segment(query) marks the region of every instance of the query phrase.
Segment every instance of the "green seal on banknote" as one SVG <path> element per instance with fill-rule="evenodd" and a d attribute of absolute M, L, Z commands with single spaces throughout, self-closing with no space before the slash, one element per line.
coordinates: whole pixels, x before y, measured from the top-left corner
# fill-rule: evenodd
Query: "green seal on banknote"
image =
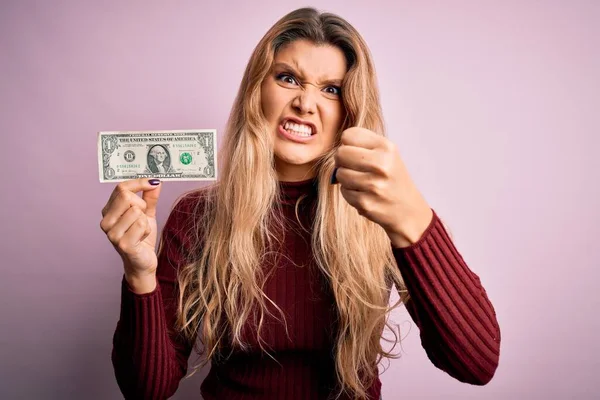
<path fill-rule="evenodd" d="M 186 152 L 180 154 L 180 160 L 182 164 L 187 165 L 191 163 L 192 161 L 192 156 L 190 153 Z"/>

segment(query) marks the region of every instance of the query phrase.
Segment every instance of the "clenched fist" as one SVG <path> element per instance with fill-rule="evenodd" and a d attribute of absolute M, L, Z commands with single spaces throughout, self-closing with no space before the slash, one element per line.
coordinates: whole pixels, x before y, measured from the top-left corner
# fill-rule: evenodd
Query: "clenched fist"
<path fill-rule="evenodd" d="M 342 132 L 341 144 L 337 149 L 334 157 L 337 168 L 334 177 L 341 185 L 341 193 L 347 202 L 354 207 L 363 216 L 382 226 L 396 247 L 405 247 L 417 241 L 430 223 L 433 213 L 411 179 L 395 145 L 385 137 L 363 128 L 353 127 Z"/>

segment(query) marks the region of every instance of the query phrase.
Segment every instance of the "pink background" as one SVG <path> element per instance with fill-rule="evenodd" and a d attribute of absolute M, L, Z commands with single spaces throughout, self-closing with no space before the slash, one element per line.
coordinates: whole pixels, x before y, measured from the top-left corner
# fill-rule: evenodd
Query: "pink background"
<path fill-rule="evenodd" d="M 397 143 L 418 187 L 450 227 L 459 250 L 483 282 L 497 311 L 503 338 L 500 365 L 491 384 L 480 388 L 457 382 L 429 363 L 414 327 L 403 344 L 404 357 L 392 361 L 382 377 L 384 399 L 417 398 L 497 399 L 590 398 L 599 395 L 600 358 L 599 322 L 600 212 L 598 144 L 600 94 L 600 1 L 418 1 L 339 1 L 312 3 L 347 18 L 363 34 L 371 48 L 376 63 L 389 135 Z M 217 128 L 221 133 L 250 52 L 269 26 L 288 11 L 307 4 L 303 1 L 222 2 L 14 1 L 0 4 L 1 188 L 0 371 L 0 399 L 119 399 L 110 361 L 111 337 L 118 317 L 121 270 L 119 259 L 99 228 L 100 212 L 113 186 L 98 183 L 96 132 L 102 130 Z M 188 183 L 166 183 L 158 214 L 162 224 L 175 197 L 195 185 Z M 192 398 L 198 394 L 201 375 L 184 382 L 175 398 Z M 408 315 L 402 309 L 393 318 L 408 330 Z"/>

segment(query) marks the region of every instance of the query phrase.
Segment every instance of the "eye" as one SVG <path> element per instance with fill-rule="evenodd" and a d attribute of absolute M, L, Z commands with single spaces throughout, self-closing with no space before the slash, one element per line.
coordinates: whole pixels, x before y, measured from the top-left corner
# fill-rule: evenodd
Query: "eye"
<path fill-rule="evenodd" d="M 341 95 L 341 88 L 336 86 L 329 86 L 324 89 L 326 93 L 331 94 L 338 96 Z"/>
<path fill-rule="evenodd" d="M 298 84 L 296 80 L 293 76 L 288 73 L 282 73 L 278 75 L 276 79 L 283 82 L 289 84 L 296 85 Z"/>

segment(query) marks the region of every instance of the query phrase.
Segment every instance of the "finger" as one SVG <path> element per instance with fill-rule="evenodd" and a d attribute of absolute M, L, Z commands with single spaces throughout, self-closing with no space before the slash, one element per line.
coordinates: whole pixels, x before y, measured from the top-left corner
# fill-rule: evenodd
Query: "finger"
<path fill-rule="evenodd" d="M 146 222 L 147 222 L 145 231 L 144 232 L 140 239 L 140 242 L 144 241 L 152 232 L 152 230 L 150 222 L 149 223 L 148 218 L 145 218 Z"/>
<path fill-rule="evenodd" d="M 156 189 L 159 184 L 160 184 L 160 180 L 156 179 L 140 178 L 138 179 L 130 180 L 119 183 L 112 192 L 110 197 L 102 211 L 103 217 L 107 213 L 116 199 L 124 193 L 136 193 L 140 191 L 150 191 Z"/>
<path fill-rule="evenodd" d="M 123 236 L 135 221 L 144 216 L 144 212 L 138 207 L 134 206 L 128 209 L 107 232 L 107 236 L 110 241 L 115 245 L 117 245 Z"/>
<path fill-rule="evenodd" d="M 134 206 L 143 211 L 146 211 L 147 206 L 145 201 L 134 193 L 127 191 L 120 191 L 110 204 L 108 209 L 103 210 L 104 217 L 101 222 L 101 227 L 104 232 L 108 232 L 129 209 Z"/>
<path fill-rule="evenodd" d="M 153 190 L 160 186 L 160 180 L 158 179 L 139 178 L 139 179 L 130 180 L 122 182 L 117 186 L 124 190 L 130 191 L 136 193 L 142 191 L 146 191 Z"/>
<path fill-rule="evenodd" d="M 386 140 L 385 137 L 365 128 L 352 127 L 343 131 L 341 137 L 341 144 L 359 147 L 369 149 L 375 149 L 381 147 L 383 142 Z"/>
<path fill-rule="evenodd" d="M 337 181 L 341 184 L 343 188 L 356 191 L 368 191 L 372 188 L 373 184 L 372 184 L 374 177 L 371 173 L 358 171 L 343 167 L 339 167 L 336 174 Z"/>
<path fill-rule="evenodd" d="M 359 213 L 361 212 L 360 205 L 360 200 L 361 196 L 365 193 L 358 191 L 353 190 L 342 187 L 341 186 L 340 191 L 345 200 L 359 211 Z"/>
<path fill-rule="evenodd" d="M 135 221 L 125 233 L 121 239 L 119 244 L 121 249 L 125 252 L 129 252 L 140 244 L 143 240 L 144 235 L 146 230 L 148 226 L 148 220 L 147 216 L 143 215 Z"/>
<path fill-rule="evenodd" d="M 148 217 L 155 218 L 156 216 L 156 208 L 159 198 L 161 190 L 162 184 L 160 184 L 153 189 L 155 190 L 148 190 L 143 192 L 142 198 L 146 204 L 146 208 L 145 213 Z"/>
<path fill-rule="evenodd" d="M 337 167 L 343 167 L 364 172 L 377 172 L 377 164 L 380 160 L 377 159 L 378 153 L 372 150 L 353 146 L 343 145 L 338 148 L 334 156 L 334 160 Z"/>

